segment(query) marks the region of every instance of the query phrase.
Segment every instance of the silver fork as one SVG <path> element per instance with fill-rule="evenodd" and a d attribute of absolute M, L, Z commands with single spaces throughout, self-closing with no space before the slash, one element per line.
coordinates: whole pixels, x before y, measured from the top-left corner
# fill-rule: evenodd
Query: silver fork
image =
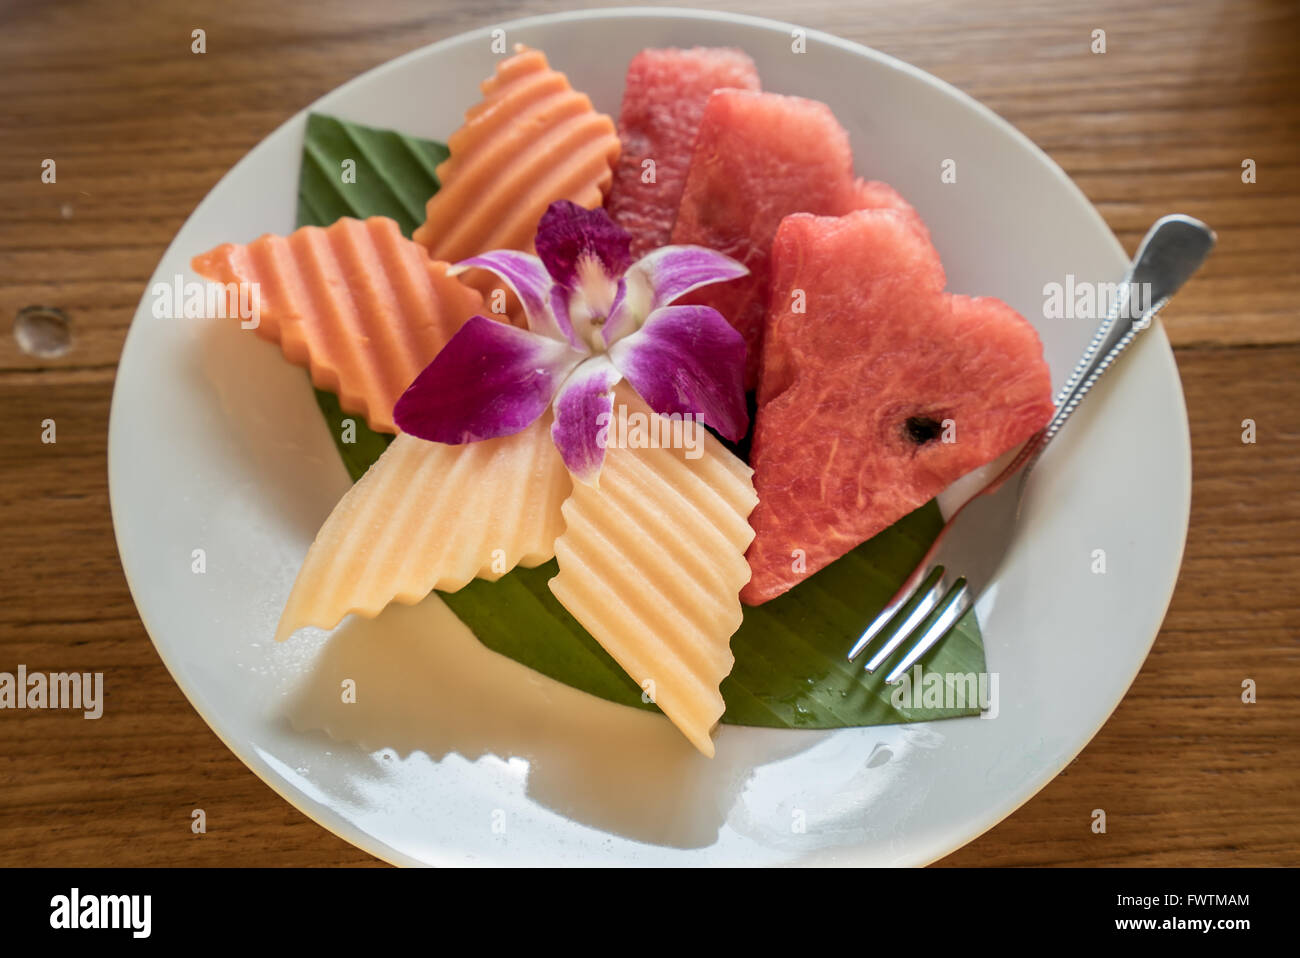
<path fill-rule="evenodd" d="M 886 677 L 886 683 L 896 682 L 918 659 L 947 636 L 994 579 L 1013 540 L 1028 476 L 1046 447 L 1105 372 L 1205 260 L 1215 244 L 1215 233 L 1200 221 L 1181 214 L 1164 216 L 1146 234 L 1108 312 L 1057 398 L 1057 411 L 1047 426 L 1027 441 L 1011 463 L 952 515 L 920 563 L 852 647 L 847 658 L 853 662 L 876 640 L 888 637 L 865 665 L 866 672 L 874 672 L 904 643 L 913 639 L 912 646 Z M 1142 298 L 1140 315 L 1134 315 L 1132 292 L 1146 283 L 1151 294 Z M 1119 322 L 1121 314 L 1132 322 Z"/>

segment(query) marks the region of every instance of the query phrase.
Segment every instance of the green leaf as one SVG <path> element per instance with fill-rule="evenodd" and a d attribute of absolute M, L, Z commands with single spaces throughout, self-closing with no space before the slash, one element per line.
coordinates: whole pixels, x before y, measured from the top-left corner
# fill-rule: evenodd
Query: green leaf
<path fill-rule="evenodd" d="M 936 504 L 929 503 L 776 599 L 757 607 L 745 607 L 743 623 L 731 642 L 736 664 L 721 688 L 727 707 L 722 722 L 741 725 L 818 729 L 898 723 L 978 714 L 978 708 L 896 708 L 880 671 L 870 676 L 843 656 L 923 555 L 943 524 Z M 433 169 L 447 154 L 443 145 L 318 115 L 309 116 L 299 191 L 299 225 L 328 225 L 341 216 L 388 215 L 397 220 L 406 236 L 423 220 L 424 203 L 439 187 Z M 534 569 L 515 569 L 494 583 L 477 579 L 458 591 L 440 596 L 486 646 L 548 676 L 597 696 L 632 707 L 658 710 L 642 700 L 642 690 L 551 594 L 548 583 L 558 571 L 554 560 Z M 382 453 L 392 437 L 371 431 L 362 419 L 354 419 L 356 442 L 344 443 L 344 417 L 333 394 L 317 390 L 317 398 L 342 457 L 355 482 Z M 977 674 L 986 670 L 982 640 L 973 614 L 966 615 L 951 637 L 921 660 L 926 673 Z M 342 182 L 342 161 L 356 160 L 357 183 Z"/>
<path fill-rule="evenodd" d="M 534 569 L 517 568 L 493 583 L 477 578 L 456 592 L 438 594 L 486 646 L 555 679 L 611 701 L 658 711 L 655 706 L 642 702 L 642 690 L 554 597 L 547 584 L 558 572 L 558 563 L 553 559 Z"/>
<path fill-rule="evenodd" d="M 920 559 L 943 524 L 937 506 L 931 502 L 776 599 L 756 607 L 745 607 L 743 624 L 731 641 L 736 664 L 721 688 L 727 707 L 722 721 L 729 724 L 820 729 L 905 722 L 977 714 L 978 708 L 948 709 L 895 708 L 881 670 L 871 676 L 845 660 L 845 654 Z M 494 583 L 476 579 L 456 593 L 440 593 L 442 598 L 486 646 L 557 680 L 621 704 L 654 709 L 642 701 L 641 690 L 553 596 L 546 583 L 559 571 L 554 560 L 534 569 L 516 569 Z M 922 661 L 925 672 L 979 674 L 986 666 L 975 617 L 967 615 L 950 637 Z"/>
<path fill-rule="evenodd" d="M 895 688 L 884 684 L 885 669 L 868 676 L 860 665 L 847 662 L 845 654 L 923 556 L 944 523 L 936 504 L 930 502 L 782 595 L 758 607 L 745 607 L 743 624 L 730 643 L 737 662 L 721 688 L 727 705 L 724 723 L 778 727 L 821 728 L 883 724 L 977 714 L 978 708 L 950 709 L 896 708 L 890 700 Z M 974 614 L 967 614 L 949 637 L 921 661 L 925 672 L 977 674 L 985 670 L 984 652 Z"/>
<path fill-rule="evenodd" d="M 355 484 L 374 462 L 380 457 L 394 437 L 389 434 L 375 432 L 368 426 L 364 417 L 344 413 L 340 408 L 338 398 L 332 393 L 315 388 L 317 402 L 328 425 L 345 466 Z"/>
<path fill-rule="evenodd" d="M 449 154 L 444 144 L 356 124 L 320 114 L 309 114 L 299 184 L 298 225 L 328 226 L 343 216 L 362 218 L 379 215 L 393 218 L 407 237 L 425 220 L 425 202 L 439 189 L 435 169 Z M 352 182 L 345 175 L 345 165 L 349 160 L 354 165 Z"/>

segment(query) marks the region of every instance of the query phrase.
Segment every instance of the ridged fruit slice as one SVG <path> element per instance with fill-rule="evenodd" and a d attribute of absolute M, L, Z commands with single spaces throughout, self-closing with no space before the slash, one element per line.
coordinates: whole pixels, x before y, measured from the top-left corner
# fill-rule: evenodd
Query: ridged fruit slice
<path fill-rule="evenodd" d="M 481 295 L 446 274 L 447 264 L 430 260 L 424 248 L 403 237 L 395 221 L 381 216 L 362 221 L 344 217 L 327 228 L 304 226 L 286 237 L 268 234 L 245 245 L 226 243 L 194 258 L 191 266 L 199 274 L 218 283 L 257 283 L 260 316 L 256 334 L 278 344 L 289 361 L 308 368 L 315 386 L 337 394 L 343 411 L 363 415 L 374 430 L 396 434 L 392 411 L 397 399 L 468 317 L 483 310 Z"/>
<path fill-rule="evenodd" d="M 738 594 L 750 577 L 744 554 L 754 534 L 746 519 L 756 503 L 750 468 L 703 430 L 702 456 L 691 460 L 683 449 L 608 448 L 598 487 L 577 483 L 563 507 L 565 530 L 555 545 L 560 572 L 550 583 L 551 591 L 701 752 L 710 757 L 715 753 L 710 733 L 726 708 L 718 686 L 734 665 L 729 640 L 743 620 Z M 632 413 L 655 414 L 624 384 L 615 395 Z"/>
<path fill-rule="evenodd" d="M 427 203 L 426 222 L 413 233 L 435 259 L 453 262 L 493 249 L 533 250 L 534 235 L 542 214 L 553 201 L 566 199 L 590 209 L 600 206 L 609 187 L 621 146 L 611 118 L 595 111 L 588 96 L 573 90 L 564 74 L 551 69 L 542 51 L 516 46 L 517 53 L 499 63 L 494 75 L 482 83 L 483 100 L 467 111 L 464 124 L 448 141 L 450 157 L 436 168 L 441 189 Z M 466 281 L 487 294 L 500 283 L 493 274 L 476 269 L 466 274 Z"/>
<path fill-rule="evenodd" d="M 350 612 L 372 619 L 391 602 L 416 604 L 433 590 L 456 591 L 477 576 L 494 581 L 515 566 L 535 567 L 553 557 L 555 539 L 563 530 L 561 507 L 573 485 L 551 438 L 549 413 L 516 435 L 453 446 L 399 434 L 380 458 L 346 494 L 323 525 L 308 552 L 284 610 L 275 638 L 281 641 L 303 626 L 333 628 Z"/>

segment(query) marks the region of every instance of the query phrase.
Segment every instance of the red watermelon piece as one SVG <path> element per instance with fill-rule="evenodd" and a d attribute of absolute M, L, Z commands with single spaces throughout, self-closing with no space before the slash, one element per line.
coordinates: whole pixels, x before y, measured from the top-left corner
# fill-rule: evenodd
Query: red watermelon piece
<path fill-rule="evenodd" d="M 605 207 L 613 219 L 632 235 L 631 253 L 636 257 L 668 243 L 686 179 L 693 145 L 709 95 L 718 88 L 760 89 L 759 75 L 751 58 L 739 49 L 697 47 L 689 49 L 644 49 L 632 59 L 627 72 L 619 123 L 622 151 Z M 654 183 L 643 183 L 646 159 L 654 160 Z"/>
<path fill-rule="evenodd" d="M 701 290 L 682 301 L 716 307 L 746 339 L 747 349 L 746 389 L 757 384 L 768 289 L 768 262 L 772 241 L 784 216 L 797 212 L 837 215 L 869 205 L 907 210 L 924 230 L 915 212 L 886 184 L 855 180 L 849 137 L 826 104 L 798 97 L 733 90 L 715 91 L 706 102 L 671 240 L 675 244 L 696 244 L 714 248 L 742 262 L 751 271 L 748 276 Z"/>
<path fill-rule="evenodd" d="M 833 218 L 796 214 L 783 219 L 772 248 L 772 284 L 751 460 L 759 502 L 749 519 L 757 534 L 747 553 L 753 577 L 742 592 L 742 601 L 756 605 L 775 597 L 931 499 L 958 478 L 1015 447 L 1045 425 L 1054 411 L 1050 376 L 1036 331 L 1018 312 L 997 299 L 948 294 L 938 253 L 902 211 L 864 210 Z M 945 420 L 955 427 L 955 443 L 942 440 Z M 793 571 L 795 549 L 803 552 L 802 572 Z M 803 293 L 804 312 L 797 312 L 797 290 Z"/>
<path fill-rule="evenodd" d="M 895 190 L 886 182 L 858 179 L 852 184 L 848 206 L 837 212 L 843 214 L 862 209 L 887 209 L 896 211 L 928 241 L 930 238 L 928 229 L 915 209 Z"/>

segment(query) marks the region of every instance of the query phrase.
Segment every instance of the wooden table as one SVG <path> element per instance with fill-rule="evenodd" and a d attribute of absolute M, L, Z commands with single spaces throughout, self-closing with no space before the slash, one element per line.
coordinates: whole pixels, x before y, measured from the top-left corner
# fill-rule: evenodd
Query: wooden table
<path fill-rule="evenodd" d="M 945 860 L 944 864 L 1300 864 L 1298 603 L 1300 409 L 1300 10 L 1290 1 L 1132 3 L 925 2 L 724 0 L 720 8 L 786 17 L 868 44 L 930 71 L 982 100 L 1043 146 L 1080 184 L 1130 250 L 1157 215 L 1180 209 L 1216 227 L 1221 247 L 1164 319 L 1176 348 L 1191 420 L 1195 479 L 1190 534 L 1179 588 L 1153 653 L 1115 715 L 1069 768 L 1008 820 Z M 74 346 L 56 361 L 29 357 L 6 335 L 0 343 L 0 670 L 101 670 L 109 674 L 109 707 L 98 723 L 60 712 L 0 712 L 0 865 L 373 864 L 374 860 L 305 818 L 252 775 L 201 721 L 167 674 L 140 624 L 119 565 L 108 508 L 105 457 L 108 408 L 124 333 L 161 251 L 200 199 L 235 161 L 289 115 L 362 70 L 439 38 L 513 16 L 575 6 L 571 0 L 275 4 L 245 0 L 149 1 L 124 4 L 11 2 L 0 15 L 0 168 L 5 214 L 0 222 L 0 315 L 8 322 L 27 305 L 58 306 L 73 322 Z M 207 809 L 208 833 L 190 833 L 190 810 Z M 206 29 L 208 53 L 190 54 L 191 30 Z M 40 443 L 40 422 L 57 420 L 57 444 Z M 41 183 L 42 159 L 57 158 L 57 183 Z M 1107 809 L 1107 834 L 1091 833 L 1091 811 Z M 1257 422 L 1258 443 L 1243 445 L 1241 421 Z M 1107 52 L 1089 51 L 1095 29 L 1106 30 Z M 1242 704 L 1241 683 L 1256 682 L 1258 702 Z M 1241 182 L 1245 158 L 1256 161 L 1257 183 Z"/>

